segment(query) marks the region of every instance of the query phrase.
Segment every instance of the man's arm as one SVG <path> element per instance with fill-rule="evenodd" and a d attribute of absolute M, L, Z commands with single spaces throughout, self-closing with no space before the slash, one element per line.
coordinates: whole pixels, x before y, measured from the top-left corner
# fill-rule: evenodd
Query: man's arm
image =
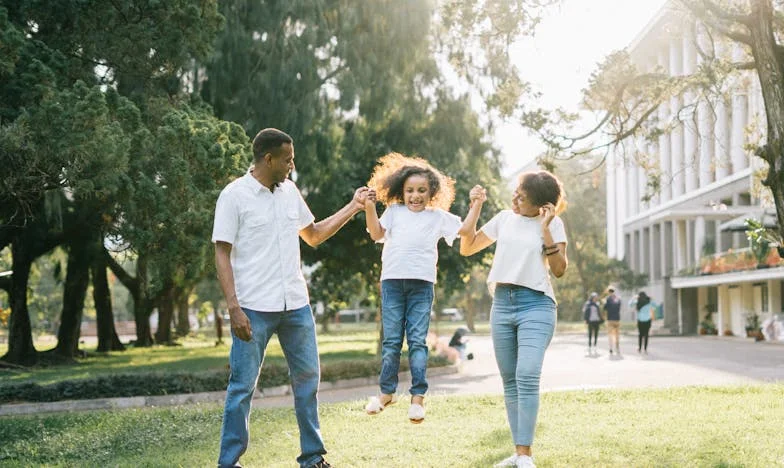
<path fill-rule="evenodd" d="M 361 187 L 355 191 L 352 201 L 332 215 L 316 223 L 313 223 L 299 231 L 299 235 L 306 243 L 312 247 L 317 246 L 332 236 L 350 220 L 358 212 L 364 210 L 368 189 L 367 187 Z"/>
<path fill-rule="evenodd" d="M 232 244 L 220 241 L 215 241 L 215 258 L 218 280 L 226 300 L 230 318 L 231 329 L 237 337 L 244 341 L 250 341 L 252 334 L 250 323 L 248 318 L 239 305 L 236 293 L 232 267 L 230 259 Z"/>

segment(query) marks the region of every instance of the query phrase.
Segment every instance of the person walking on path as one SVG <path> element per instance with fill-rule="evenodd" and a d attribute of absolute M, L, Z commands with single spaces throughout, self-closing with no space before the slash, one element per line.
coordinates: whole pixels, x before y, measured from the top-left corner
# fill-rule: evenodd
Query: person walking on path
<path fill-rule="evenodd" d="M 605 317 L 607 324 L 607 330 L 609 345 L 609 350 L 610 354 L 613 354 L 613 349 L 620 356 L 620 349 L 619 345 L 620 331 L 621 298 L 616 295 L 614 288 L 610 287 L 608 291 L 609 294 L 605 301 L 604 307 Z"/>
<path fill-rule="evenodd" d="M 368 414 L 377 415 L 387 406 L 396 402 L 399 366 L 404 334 L 408 343 L 410 369 L 412 382 L 409 392 L 411 396 L 408 418 L 413 423 L 420 423 L 425 419 L 424 397 L 428 389 L 426 376 L 428 356 L 426 339 L 429 327 L 437 273 L 438 243 L 442 237 L 450 246 L 455 239 L 462 224 L 459 217 L 447 212 L 454 199 L 454 182 L 421 158 L 410 158 L 397 153 L 391 153 L 381 158 L 368 184 L 371 189 L 366 202 L 366 218 L 367 230 L 374 241 L 383 242 L 381 280 L 383 340 L 382 345 L 382 365 L 379 380 L 380 396 L 371 398 L 365 409 Z M 376 211 L 376 198 L 387 206 L 380 219 Z"/>
<path fill-rule="evenodd" d="M 553 336 L 556 320 L 556 300 L 550 280 L 551 271 L 557 278 L 563 276 L 568 265 L 566 253 L 567 241 L 563 222 L 557 215 L 565 206 L 564 194 L 561 182 L 548 171 L 522 173 L 512 199 L 512 210 L 504 210 L 497 214 L 477 232 L 475 227 L 487 195 L 484 188 L 476 185 L 470 192 L 470 208 L 460 232 L 461 242 L 460 249 L 461 255 L 471 255 L 497 242 L 494 258 L 488 277 L 488 282 L 494 298 L 491 313 L 491 330 L 495 355 L 503 383 L 506 411 L 516 452 L 495 466 L 534 467 L 531 448 L 539 409 L 539 386 L 544 354 Z"/>
<path fill-rule="evenodd" d="M 592 292 L 590 295 L 588 300 L 584 303 L 582 311 L 584 320 L 588 327 L 588 354 L 590 355 L 596 352 L 596 348 L 598 339 L 598 334 L 600 326 L 603 321 L 600 305 L 598 301 L 598 293 Z"/>
<path fill-rule="evenodd" d="M 317 223 L 297 187 L 287 176 L 295 169 L 293 138 L 280 130 L 268 128 L 259 132 L 253 140 L 254 167 L 224 188 L 217 201 L 212 239 L 214 244 L 217 275 L 229 310 L 232 339 L 230 354 L 230 374 L 225 403 L 218 463 L 220 467 L 240 466 L 238 461 L 248 447 L 250 408 L 267 345 L 273 334 L 277 334 L 289 368 L 301 449 L 297 461 L 300 467 L 326 468 L 330 466 L 323 457 L 326 453 L 319 424 L 317 395 L 320 377 L 320 369 L 314 321 L 305 280 L 301 269 L 299 237 L 313 248 L 328 239 L 365 206 L 368 188 L 356 189 L 352 201 L 331 216 Z"/>
<path fill-rule="evenodd" d="M 648 342 L 649 338 L 649 333 L 652 322 L 655 318 L 655 309 L 656 305 L 646 293 L 641 291 L 638 295 L 636 302 L 638 334 L 638 353 L 642 353 L 647 355 Z"/>

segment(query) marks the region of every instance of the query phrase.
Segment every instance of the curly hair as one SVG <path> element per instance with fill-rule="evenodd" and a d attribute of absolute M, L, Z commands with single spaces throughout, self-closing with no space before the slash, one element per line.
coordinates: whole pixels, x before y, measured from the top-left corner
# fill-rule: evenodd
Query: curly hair
<path fill-rule="evenodd" d="M 430 199 L 429 206 L 439 208 L 448 211 L 455 198 L 455 181 L 435 168 L 422 158 L 410 157 L 398 153 L 392 152 L 380 158 L 367 185 L 376 191 L 378 200 L 387 206 L 394 203 L 403 203 L 403 187 L 406 180 L 413 175 L 422 175 L 427 179 L 430 190 Z"/>
<path fill-rule="evenodd" d="M 567 203 L 565 197 L 565 192 L 561 181 L 554 175 L 548 171 L 542 170 L 522 173 L 519 178 L 519 189 L 525 192 L 533 205 L 538 206 L 542 206 L 547 203 L 552 203 L 555 207 L 556 214 L 559 214 L 565 211 Z"/>

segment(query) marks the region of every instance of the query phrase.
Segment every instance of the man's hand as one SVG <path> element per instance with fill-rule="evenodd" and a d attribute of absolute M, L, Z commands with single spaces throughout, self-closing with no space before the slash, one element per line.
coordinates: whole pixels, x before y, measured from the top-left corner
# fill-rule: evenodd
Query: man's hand
<path fill-rule="evenodd" d="M 370 207 L 374 206 L 377 201 L 377 195 L 376 191 L 372 189 L 368 189 L 368 190 L 364 207 L 366 209 Z"/>
<path fill-rule="evenodd" d="M 230 322 L 233 333 L 240 339 L 247 342 L 251 340 L 252 336 L 252 332 L 249 320 L 247 316 L 239 306 L 229 307 Z"/>
<path fill-rule="evenodd" d="M 364 186 L 359 188 L 355 191 L 354 196 L 352 202 L 353 208 L 357 211 L 364 211 L 369 190 L 369 188 Z"/>

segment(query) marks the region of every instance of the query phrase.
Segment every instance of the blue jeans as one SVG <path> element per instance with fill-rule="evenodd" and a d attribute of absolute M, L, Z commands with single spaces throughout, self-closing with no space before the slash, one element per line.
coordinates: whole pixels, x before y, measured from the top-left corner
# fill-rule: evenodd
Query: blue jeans
<path fill-rule="evenodd" d="M 326 452 L 320 431 L 317 394 L 320 380 L 320 366 L 315 334 L 315 324 L 310 305 L 298 309 L 282 312 L 261 312 L 243 309 L 250 321 L 253 338 L 248 342 L 243 341 L 232 334 L 232 345 L 229 358 L 231 370 L 225 403 L 218 465 L 222 467 L 235 466 L 247 448 L 249 439 L 249 416 L 252 397 L 257 384 L 266 347 L 271 336 L 276 332 L 287 361 L 294 398 L 295 412 L 300 434 L 301 455 L 296 459 L 302 468 L 320 461 Z"/>
<path fill-rule="evenodd" d="M 553 336 L 556 320 L 556 309 L 554 301 L 544 293 L 523 287 L 498 284 L 495 292 L 491 314 L 491 331 L 496 360 L 502 377 L 507 415 L 515 445 L 531 446 L 539 407 L 539 390 L 541 370 L 545 351 Z"/>
<path fill-rule="evenodd" d="M 410 369 L 413 384 L 409 390 L 411 395 L 424 395 L 428 388 L 426 377 L 428 354 L 426 341 L 434 292 L 434 284 L 428 281 L 413 279 L 391 279 L 382 281 L 381 287 L 382 295 L 382 323 L 383 331 L 382 354 L 382 366 L 379 381 L 381 394 L 394 394 L 397 390 L 400 361 L 404 332 L 407 338 Z"/>

